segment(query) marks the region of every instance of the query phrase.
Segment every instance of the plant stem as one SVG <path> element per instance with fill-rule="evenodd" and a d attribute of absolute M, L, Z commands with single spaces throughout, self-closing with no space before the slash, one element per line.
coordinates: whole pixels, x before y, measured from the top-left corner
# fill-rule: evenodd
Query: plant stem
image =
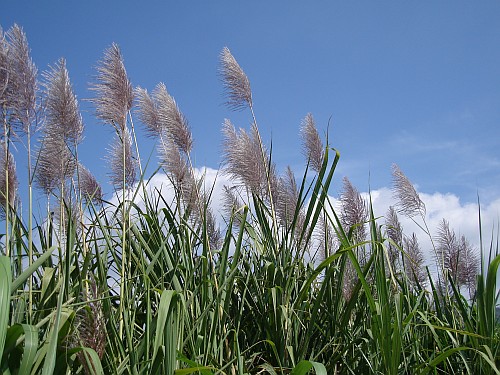
<path fill-rule="evenodd" d="M 33 260 L 33 243 L 32 220 L 33 207 L 32 202 L 33 198 L 32 185 L 32 179 L 31 156 L 31 126 L 27 125 L 27 136 L 28 158 L 28 203 L 29 207 L 28 218 L 28 257 L 29 267 L 31 267 Z M 28 318 L 28 322 L 31 323 L 33 312 L 33 274 L 31 274 L 28 281 L 29 287 Z"/>
<path fill-rule="evenodd" d="M 8 166 L 9 148 L 9 138 L 7 122 L 7 113 L 5 103 L 2 110 L 3 111 L 4 127 L 4 139 L 5 161 L 5 166 L 4 166 L 6 186 L 5 187 L 5 212 L 6 216 L 5 221 L 6 228 L 5 241 L 5 255 L 8 256 L 10 255 L 10 251 L 9 224 L 10 208 L 9 199 L 10 201 L 9 192 L 9 170 Z"/>

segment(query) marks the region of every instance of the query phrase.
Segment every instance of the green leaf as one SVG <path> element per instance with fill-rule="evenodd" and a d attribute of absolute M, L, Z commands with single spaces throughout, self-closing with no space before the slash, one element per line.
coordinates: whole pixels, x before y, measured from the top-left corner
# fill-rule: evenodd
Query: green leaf
<path fill-rule="evenodd" d="M 213 375 L 213 371 L 209 371 L 215 369 L 214 367 L 203 366 L 194 361 L 193 361 L 189 359 L 181 353 L 179 351 L 177 359 L 180 361 L 192 367 L 189 368 L 176 370 L 174 374 L 182 374 L 182 371 L 194 369 L 194 371 L 198 371 L 203 375 Z"/>
<path fill-rule="evenodd" d="M 51 330 L 49 334 L 47 351 L 45 357 L 44 365 L 42 369 L 42 375 L 53 375 L 57 357 L 57 345 L 58 341 L 59 329 L 62 313 L 62 309 L 64 294 L 64 283 L 62 283 L 58 298 L 57 308 Z"/>
<path fill-rule="evenodd" d="M 48 259 L 49 259 L 52 254 L 57 247 L 53 246 L 40 256 L 37 260 L 33 262 L 31 266 L 24 271 L 13 281 L 10 289 L 12 293 L 16 291 L 29 277 L 31 275 Z"/>
<path fill-rule="evenodd" d="M 74 349 L 76 354 L 78 352 L 83 352 L 87 361 L 88 361 L 88 366 L 91 371 L 91 373 L 95 375 L 99 375 L 104 374 L 104 371 L 102 367 L 101 361 L 97 353 L 94 349 L 86 347 L 79 347 Z"/>
<path fill-rule="evenodd" d="M 10 303 L 11 289 L 12 277 L 10 265 L 10 258 L 7 256 L 0 256 L 0 360 L 3 353 L 4 349 L 9 319 Z"/>
<path fill-rule="evenodd" d="M 293 369 L 291 373 L 291 375 L 306 375 L 313 367 L 315 372 L 318 375 L 327 375 L 327 373 L 326 369 L 324 365 L 320 363 L 306 360 L 301 360 Z"/>
<path fill-rule="evenodd" d="M 486 354 L 479 350 L 473 348 L 465 347 L 454 347 L 456 348 L 451 348 L 445 351 L 439 355 L 430 362 L 427 365 L 419 374 L 424 375 L 428 373 L 432 370 L 438 365 L 452 355 L 458 352 L 468 350 L 472 350 L 480 355 L 484 358 L 494 371 L 495 373 L 500 375 L 500 371 L 496 367 L 496 366 Z"/>
<path fill-rule="evenodd" d="M 161 295 L 157 318 L 155 338 L 153 349 L 154 349 L 153 360 L 154 364 L 159 349 L 162 348 L 164 353 L 163 363 L 164 367 L 163 371 L 167 371 L 167 373 L 173 373 L 177 356 L 177 347 L 179 322 L 182 318 L 179 306 L 182 300 L 181 295 L 175 291 L 171 290 L 164 290 Z"/>
<path fill-rule="evenodd" d="M 38 345 L 38 329 L 34 326 L 26 324 L 21 324 L 25 334 L 24 345 L 24 350 L 22 359 L 19 370 L 19 374 L 29 374 L 35 362 Z"/>
<path fill-rule="evenodd" d="M 191 374 L 197 372 L 201 372 L 210 370 L 214 369 L 213 367 L 205 366 L 201 366 L 199 367 L 195 367 L 189 368 L 179 369 L 174 372 L 175 375 L 184 375 Z M 209 374 L 213 374 L 214 373 L 210 371 Z"/>

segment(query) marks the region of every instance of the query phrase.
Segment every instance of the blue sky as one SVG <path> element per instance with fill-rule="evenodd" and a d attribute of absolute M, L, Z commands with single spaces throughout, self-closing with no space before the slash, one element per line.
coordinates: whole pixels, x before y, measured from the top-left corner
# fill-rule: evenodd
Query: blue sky
<path fill-rule="evenodd" d="M 309 111 L 313 114 L 320 131 L 325 132 L 330 118 L 329 137 L 332 145 L 341 151 L 338 180 L 347 175 L 360 191 L 383 189 L 391 184 L 390 166 L 395 161 L 424 194 L 451 194 L 464 203 L 476 201 L 477 191 L 484 203 L 500 199 L 500 1 L 421 1 L 415 2 L 377 1 L 247 1 L 146 1 L 11 1 L 2 3 L 0 24 L 5 31 L 16 22 L 25 29 L 32 51 L 32 56 L 40 71 L 64 56 L 76 92 L 80 100 L 92 96 L 87 87 L 104 50 L 115 41 L 121 48 L 131 83 L 151 90 L 160 81 L 165 83 L 189 121 L 195 139 L 194 158 L 196 166 L 219 167 L 221 151 L 221 124 L 228 117 L 238 126 L 249 128 L 251 118 L 248 112 L 232 113 L 223 104 L 222 86 L 217 73 L 219 52 L 227 45 L 250 78 L 257 118 L 265 140 L 273 142 L 273 157 L 281 170 L 289 164 L 299 174 L 305 164 L 300 151 L 299 127 L 302 119 Z M 81 159 L 98 177 L 110 195 L 112 188 L 106 181 L 107 167 L 104 160 L 112 135 L 109 127 L 97 122 L 90 103 L 80 102 L 86 127 L 85 138 L 79 149 Z M 140 148 L 143 160 L 153 153 L 153 164 L 156 160 L 153 144 L 141 137 Z M 27 165 L 22 153 L 15 154 L 19 171 Z"/>

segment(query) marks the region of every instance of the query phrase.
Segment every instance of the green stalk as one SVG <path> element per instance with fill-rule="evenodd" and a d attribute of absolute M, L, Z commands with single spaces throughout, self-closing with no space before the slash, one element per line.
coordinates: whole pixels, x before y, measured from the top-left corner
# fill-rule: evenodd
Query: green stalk
<path fill-rule="evenodd" d="M 126 148 L 124 136 L 124 130 L 122 130 L 121 140 L 122 142 L 122 170 L 123 174 L 122 189 L 122 243 L 121 265 L 120 284 L 120 294 L 119 317 L 120 321 L 119 330 L 119 334 L 120 340 L 123 340 L 124 320 L 124 308 L 125 292 L 127 276 L 125 273 L 127 260 L 126 247 L 126 232 L 125 234 L 127 228 L 126 223 L 126 210 L 125 206 L 126 192 L 126 165 L 125 167 L 126 159 Z"/>
<path fill-rule="evenodd" d="M 277 230 L 278 223 L 275 210 L 272 193 L 270 177 L 271 177 L 270 160 L 268 164 L 266 154 L 265 152 L 263 142 L 260 135 L 260 131 L 258 129 L 256 117 L 254 112 L 253 105 L 249 104 L 250 109 L 253 121 L 257 128 L 257 133 L 262 155 L 263 161 L 266 167 L 267 183 L 268 192 L 269 196 L 271 213 L 272 217 L 273 225 L 273 232 L 276 239 L 279 239 Z"/>
<path fill-rule="evenodd" d="M 141 177 L 143 174 L 142 165 L 139 151 L 138 144 L 136 136 L 135 129 L 132 116 L 131 113 L 130 109 L 128 112 L 128 115 L 131 126 L 131 130 L 134 144 L 135 144 L 136 152 L 138 163 L 140 173 Z M 141 184 L 143 182 L 142 178 L 141 180 Z"/>
<path fill-rule="evenodd" d="M 10 256 L 10 252 L 9 223 L 10 212 L 9 197 L 9 180 L 8 157 L 8 152 L 9 138 L 6 115 L 6 107 L 4 103 L 3 107 L 4 129 L 4 135 L 5 161 L 6 165 L 4 166 L 5 174 L 6 185 L 5 190 L 5 199 L 6 203 L 5 208 L 5 212 L 6 216 L 5 221 L 6 228 L 5 237 L 5 246 L 6 256 Z"/>
<path fill-rule="evenodd" d="M 9 312 L 10 308 L 12 276 L 11 266 L 9 256 L 0 256 L 0 359 L 2 355 L 4 350 L 6 335 L 8 328 L 9 320 L 10 316 Z"/>
<path fill-rule="evenodd" d="M 29 268 L 33 263 L 33 240 L 32 223 L 33 203 L 32 186 L 32 182 L 31 153 L 31 128 L 29 125 L 27 128 L 27 136 L 28 158 L 28 182 L 29 180 L 28 189 L 28 202 L 29 206 L 28 219 L 28 256 Z M 30 275 L 28 283 L 29 294 L 28 309 L 28 323 L 31 324 L 33 313 L 33 275 Z"/>

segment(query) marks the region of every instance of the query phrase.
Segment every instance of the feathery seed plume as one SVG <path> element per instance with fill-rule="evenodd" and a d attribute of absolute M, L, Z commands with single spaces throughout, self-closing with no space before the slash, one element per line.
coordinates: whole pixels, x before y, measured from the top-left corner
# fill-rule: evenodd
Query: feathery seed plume
<path fill-rule="evenodd" d="M 167 129 L 172 139 L 176 145 L 183 152 L 187 154 L 191 151 L 193 142 L 191 132 L 186 118 L 181 112 L 174 99 L 167 91 L 164 84 L 160 83 L 155 89 L 153 93 L 153 98 L 157 104 L 159 120 L 163 128 Z"/>
<path fill-rule="evenodd" d="M 342 281 L 342 293 L 346 301 L 350 301 L 353 296 L 354 289 L 359 279 L 358 275 L 354 267 L 351 262 L 347 262 L 345 266 Z"/>
<path fill-rule="evenodd" d="M 8 58 L 8 44 L 5 38 L 3 30 L 0 25 L 0 107 L 3 107 L 4 104 L 6 104 L 6 97 L 7 89 L 9 78 L 10 70 Z M 0 113 L 0 120 L 3 115 L 3 110 Z"/>
<path fill-rule="evenodd" d="M 342 205 L 340 217 L 343 226 L 347 230 L 354 226 L 357 226 L 354 232 L 354 238 L 358 241 L 363 241 L 366 237 L 365 223 L 368 217 L 368 211 L 364 200 L 359 192 L 352 184 L 347 177 L 344 177 L 342 191 L 340 199 Z"/>
<path fill-rule="evenodd" d="M 164 170 L 172 179 L 172 181 L 183 197 L 190 192 L 193 178 L 188 162 L 185 157 L 176 146 L 173 140 L 168 135 L 164 135 L 161 142 L 158 147 L 158 151 L 160 155 L 160 164 Z"/>
<path fill-rule="evenodd" d="M 162 125 L 159 119 L 157 104 L 145 88 L 137 87 L 135 91 L 135 95 L 137 99 L 137 112 L 139 116 L 139 120 L 146 126 L 146 135 L 151 138 L 159 137 L 162 131 Z"/>
<path fill-rule="evenodd" d="M 84 199 L 95 203 L 99 203 L 102 201 L 103 195 L 101 186 L 96 179 L 86 167 L 81 164 L 78 165 L 79 181 L 79 187 Z"/>
<path fill-rule="evenodd" d="M 1 141 L 0 146 L 0 216 L 2 217 L 9 212 L 9 208 L 13 208 L 17 198 L 18 183 L 15 162 L 12 154 L 6 149 L 6 145 L 4 141 Z"/>
<path fill-rule="evenodd" d="M 27 133 L 29 128 L 33 126 L 33 122 L 36 117 L 37 106 L 36 99 L 36 93 L 38 88 L 37 79 L 37 69 L 31 58 L 27 38 L 22 28 L 15 24 L 6 34 L 6 38 L 8 45 L 8 54 L 7 52 L 8 65 L 7 105 L 11 109 L 12 119 L 11 123 Z"/>
<path fill-rule="evenodd" d="M 459 279 L 460 285 L 464 285 L 468 288 L 470 297 L 472 297 L 475 291 L 476 287 L 476 279 L 478 272 L 480 263 L 478 255 L 476 251 L 465 237 L 466 236 L 461 236 L 458 246 L 459 246 L 459 254 L 460 258 L 459 267 Z"/>
<path fill-rule="evenodd" d="M 60 135 L 52 131 L 50 134 L 45 134 L 38 152 L 36 163 L 35 161 L 36 168 L 34 177 L 36 186 L 40 189 L 47 195 L 51 194 L 55 189 L 59 188 L 64 180 L 72 176 L 76 167 L 76 161 L 68 146 Z"/>
<path fill-rule="evenodd" d="M 393 194 L 397 201 L 396 207 L 399 214 L 403 214 L 409 217 L 412 217 L 418 214 L 424 216 L 426 211 L 425 205 L 412 184 L 396 164 L 393 164 L 392 168 L 393 184 Z"/>
<path fill-rule="evenodd" d="M 243 222 L 242 209 L 246 204 L 240 199 L 241 193 L 240 191 L 241 187 L 239 186 L 230 186 L 224 185 L 223 200 L 222 208 L 224 215 L 228 218 L 234 215 L 234 219 L 233 224 L 234 228 L 241 228 Z"/>
<path fill-rule="evenodd" d="M 201 225 L 206 225 L 206 234 L 211 248 L 215 249 L 219 248 L 222 240 L 220 229 L 219 229 L 215 215 L 209 203 L 209 195 L 202 191 L 202 185 L 204 178 L 203 176 L 198 179 L 198 183 L 192 185 L 193 189 L 197 189 L 192 192 L 192 198 L 191 202 L 185 202 L 185 204 L 191 206 L 191 212 L 193 215 L 196 222 Z"/>
<path fill-rule="evenodd" d="M 173 97 L 168 93 L 165 85 L 161 83 L 156 86 L 151 96 L 148 94 L 147 90 L 140 88 L 136 90 L 138 98 L 139 114 L 140 119 L 146 126 L 149 137 L 160 137 L 167 134 L 183 152 L 187 154 L 191 151 L 193 142 L 192 135 L 187 120 L 178 107 Z"/>
<path fill-rule="evenodd" d="M 207 233 L 209 241 L 210 247 L 213 249 L 217 249 L 220 247 L 222 240 L 220 229 L 217 224 L 217 222 L 213 211 L 208 205 L 205 211 L 207 229 Z"/>
<path fill-rule="evenodd" d="M 258 130 L 255 124 L 252 125 L 250 135 L 244 129 L 236 130 L 230 121 L 226 119 L 223 125 L 223 156 L 224 172 L 238 180 L 252 192 L 262 196 L 268 196 L 267 171 L 269 159 L 268 154 L 264 149 L 267 161 L 263 161 L 262 148 L 258 134 Z M 274 167 L 271 165 L 270 178 L 274 176 Z"/>
<path fill-rule="evenodd" d="M 100 360 L 104 356 L 107 338 L 106 329 L 106 320 L 102 304 L 100 293 L 95 279 L 91 276 L 88 291 L 89 292 L 85 292 L 84 299 L 88 304 L 78 311 L 75 318 L 75 328 L 76 326 L 75 336 L 71 337 L 71 344 L 76 347 L 84 347 L 93 349 Z M 83 367 L 85 374 L 94 374 L 96 371 L 96 366 L 89 357 L 84 355 L 84 352 L 80 351 L 78 354 L 78 358 Z"/>
<path fill-rule="evenodd" d="M 131 108 L 133 103 L 133 89 L 127 75 L 119 47 L 113 43 L 112 46 L 105 50 L 103 58 L 97 68 L 97 78 L 95 83 L 91 84 L 91 90 L 95 91 L 96 97 L 90 100 L 96 105 L 96 112 L 97 116 L 106 123 L 111 124 L 118 130 L 123 130 L 126 126 L 128 112 Z"/>
<path fill-rule="evenodd" d="M 405 272 L 411 284 L 415 286 L 417 283 L 424 287 L 427 278 L 423 267 L 424 263 L 424 257 L 423 253 L 420 248 L 417 237 L 414 232 L 411 237 L 403 239 L 403 249 L 405 253 Z"/>
<path fill-rule="evenodd" d="M 302 121 L 300 132 L 302 137 L 303 143 L 303 153 L 304 155 L 310 163 L 311 166 L 314 171 L 319 172 L 322 166 L 325 152 L 322 142 L 315 124 L 314 119 L 311 113 L 308 113 Z"/>
<path fill-rule="evenodd" d="M 299 203 L 299 194 L 294 174 L 289 165 L 286 170 L 285 175 L 279 178 L 278 183 L 278 190 L 276 206 L 276 211 L 280 220 L 284 223 L 290 224 L 294 217 L 297 206 Z"/>
<path fill-rule="evenodd" d="M 82 140 L 83 132 L 83 121 L 79 111 L 78 101 L 73 91 L 66 65 L 65 60 L 61 58 L 54 67 L 51 67 L 50 71 L 43 73 L 45 90 L 46 114 L 46 127 L 45 132 L 52 138 L 60 137 L 69 144 L 77 144 Z"/>
<path fill-rule="evenodd" d="M 124 183 L 126 188 L 131 188 L 135 182 L 136 178 L 137 162 L 134 157 L 132 147 L 132 139 L 129 131 L 127 127 L 124 127 L 120 136 L 115 136 L 114 142 L 108 155 L 108 160 L 111 166 L 111 171 L 110 175 L 112 184 L 117 188 L 122 188 Z"/>
<path fill-rule="evenodd" d="M 394 242 L 394 244 L 390 243 L 388 245 L 389 258 L 393 267 L 396 265 L 396 261 L 399 257 L 399 251 L 397 246 L 402 246 L 403 242 L 403 229 L 401 224 L 398 218 L 397 213 L 394 207 L 390 206 L 386 215 L 385 223 L 387 228 L 386 230 L 388 238 Z"/>
<path fill-rule="evenodd" d="M 242 110 L 247 106 L 251 108 L 252 106 L 252 95 L 250 85 L 248 78 L 228 48 L 224 47 L 220 55 L 221 67 L 220 71 L 222 78 L 223 84 L 227 98 L 227 103 L 228 107 L 234 110 Z"/>
<path fill-rule="evenodd" d="M 455 232 L 450 228 L 447 220 L 442 219 L 438 227 L 436 241 L 437 243 L 436 254 L 438 262 L 444 262 L 443 266 L 450 272 L 454 280 L 457 280 L 458 276 L 459 260 L 459 248 Z"/>
<path fill-rule="evenodd" d="M 474 291 L 477 273 L 479 266 L 479 261 L 474 249 L 463 235 L 459 239 L 449 225 L 449 222 L 443 219 L 440 223 L 436 240 L 437 244 L 436 254 L 439 262 L 443 262 L 446 270 L 448 271 L 458 287 L 467 286 L 470 292 Z"/>
<path fill-rule="evenodd" d="M 72 88 L 64 59 L 60 59 L 49 71 L 43 73 L 45 90 L 44 94 L 46 106 L 46 125 L 44 129 L 43 141 L 38 153 L 38 157 L 35 163 L 35 183 L 47 196 L 55 189 L 61 186 L 65 179 L 72 176 L 76 168 L 76 161 L 72 148 L 83 139 L 83 122 L 79 111 L 78 102 Z"/>

